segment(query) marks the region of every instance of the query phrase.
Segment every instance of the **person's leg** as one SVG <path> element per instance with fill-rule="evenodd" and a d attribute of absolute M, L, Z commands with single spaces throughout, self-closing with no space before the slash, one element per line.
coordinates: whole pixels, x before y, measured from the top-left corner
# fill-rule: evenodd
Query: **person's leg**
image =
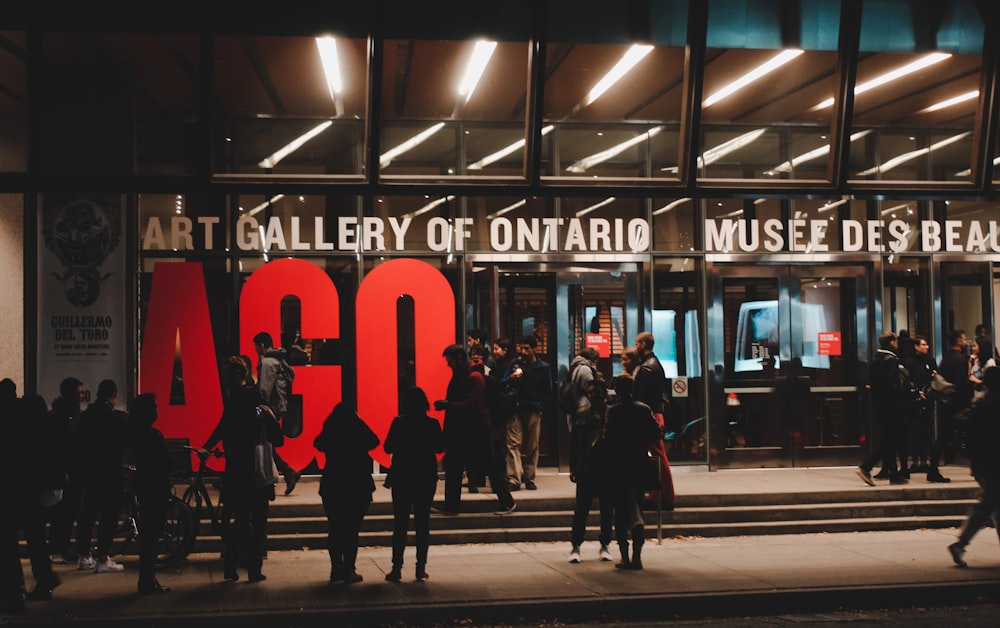
<path fill-rule="evenodd" d="M 83 569 L 91 554 L 91 542 L 93 538 L 93 531 L 100 509 L 100 499 L 98 495 L 100 488 L 96 483 L 88 482 L 82 491 L 80 508 L 76 523 L 76 552 L 80 558 L 80 568 Z"/>
<path fill-rule="evenodd" d="M 46 508 L 36 503 L 22 505 L 24 512 L 22 523 L 22 527 L 33 576 L 36 581 L 36 586 L 50 591 L 59 585 L 61 580 L 54 572 L 48 555 L 45 534 Z"/>
<path fill-rule="evenodd" d="M 413 514 L 415 534 L 417 571 L 423 572 L 428 557 L 430 538 L 430 510 L 436 487 L 436 481 L 429 481 L 426 487 L 416 487 L 413 496 Z"/>
<path fill-rule="evenodd" d="M 444 458 L 445 478 L 444 505 L 444 510 L 451 512 L 457 512 L 460 506 L 461 494 L 462 477 L 465 466 L 465 454 L 459 445 L 455 445 L 448 450 Z"/>
<path fill-rule="evenodd" d="M 330 495 L 322 495 L 321 498 L 327 520 L 328 527 L 326 545 L 331 563 L 331 570 L 330 581 L 339 580 L 343 578 L 343 555 L 338 553 L 336 539 L 336 530 L 338 511 L 338 506 Z"/>
<path fill-rule="evenodd" d="M 282 475 L 285 486 L 284 495 L 290 495 L 301 477 L 300 473 L 289 465 L 278 453 L 278 448 L 272 448 L 272 454 L 276 467 Z"/>
<path fill-rule="evenodd" d="M 230 506 L 233 517 L 231 525 L 227 526 L 226 533 L 223 538 L 225 548 L 224 571 L 224 576 L 226 580 L 234 581 L 238 579 L 237 567 L 240 563 L 243 540 L 247 536 L 250 526 L 250 510 L 247 496 L 236 497 L 230 496 Z"/>
<path fill-rule="evenodd" d="M 82 490 L 78 471 L 71 471 L 63 491 L 63 499 L 50 511 L 49 554 L 58 557 L 68 560 L 70 556 L 71 541 L 74 524 L 78 517 L 81 506 Z M 89 546 L 89 537 L 86 542 Z"/>
<path fill-rule="evenodd" d="M 516 413 L 509 418 L 507 423 L 506 444 L 506 480 L 508 484 L 515 487 L 519 487 L 523 473 L 521 458 L 521 447 L 523 435 L 522 422 Z"/>
<path fill-rule="evenodd" d="M 166 589 L 160 586 L 156 578 L 155 563 L 158 541 L 163 532 L 166 515 L 166 499 L 157 499 L 149 496 L 140 501 L 141 508 L 142 532 L 139 538 L 139 567 L 138 588 L 141 593 L 159 592 Z"/>
<path fill-rule="evenodd" d="M 936 481 L 947 480 L 940 474 L 939 467 L 941 458 L 951 446 L 952 442 L 954 426 L 954 418 L 955 410 L 947 405 L 939 405 L 938 422 L 938 436 L 932 449 L 927 476 L 928 481 Z"/>
<path fill-rule="evenodd" d="M 476 457 L 482 461 L 492 488 L 497 497 L 500 509 L 508 509 L 513 506 L 514 501 L 507 483 L 505 475 L 505 466 L 503 461 L 497 457 L 497 452 L 493 445 L 492 441 L 487 433 L 485 440 L 479 440 L 479 453 Z"/>
<path fill-rule="evenodd" d="M 359 545 L 359 537 L 364 518 L 371 502 L 359 497 L 357 502 L 349 507 L 349 516 L 346 523 L 347 527 L 345 534 L 345 550 L 344 554 L 345 570 L 349 577 L 356 573 L 356 563 Z"/>
<path fill-rule="evenodd" d="M 116 530 L 120 507 L 122 491 L 122 486 L 117 482 L 109 482 L 100 492 L 98 496 L 99 502 L 99 520 L 97 542 L 97 556 L 105 559 L 110 551 Z M 144 534 L 147 528 L 147 522 L 143 517 L 142 527 Z M 159 534 L 153 538 L 158 538 Z"/>
<path fill-rule="evenodd" d="M 524 416 L 525 424 L 521 449 L 524 456 L 523 469 L 523 479 L 527 482 L 535 483 L 536 473 L 539 457 L 539 441 L 541 425 L 541 413 L 537 411 L 532 411 Z"/>
<path fill-rule="evenodd" d="M 263 553 L 266 548 L 266 534 L 269 503 L 268 497 L 260 491 L 255 491 L 252 504 L 250 533 L 247 554 L 248 578 L 251 583 L 265 579 L 262 570 Z"/>
<path fill-rule="evenodd" d="M 394 485 L 391 491 L 392 497 L 393 519 L 392 554 L 392 567 L 395 572 L 402 568 L 409 525 L 411 506 L 413 502 L 412 492 L 407 484 L 402 486 Z"/>
<path fill-rule="evenodd" d="M 586 524 L 593 498 L 593 493 L 591 489 L 590 483 L 577 477 L 575 488 L 575 505 L 571 528 L 571 544 L 574 550 L 579 549 L 585 539 Z"/>

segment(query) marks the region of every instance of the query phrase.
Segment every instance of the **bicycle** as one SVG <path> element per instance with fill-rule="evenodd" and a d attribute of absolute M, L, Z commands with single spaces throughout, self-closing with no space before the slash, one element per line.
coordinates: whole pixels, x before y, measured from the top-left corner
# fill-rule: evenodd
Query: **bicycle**
<path fill-rule="evenodd" d="M 203 519 L 208 519 L 212 533 L 221 536 L 228 522 L 228 518 L 222 505 L 221 495 L 215 504 L 204 479 L 208 459 L 212 456 L 217 458 L 224 457 L 225 452 L 218 449 L 205 451 L 184 444 L 184 449 L 197 455 L 199 461 L 198 468 L 180 499 L 190 510 L 193 518 L 192 535 L 192 544 L 198 533 Z"/>
<path fill-rule="evenodd" d="M 157 543 L 156 566 L 161 569 L 174 565 L 189 554 L 194 542 L 194 516 L 192 510 L 180 499 L 174 495 L 170 495 L 166 507 L 166 516 L 162 533 Z M 115 537 L 117 543 L 112 547 L 111 555 L 120 555 L 128 552 L 132 543 L 137 542 L 142 530 L 138 498 L 132 487 L 132 476 L 136 467 L 124 464 L 125 489 L 123 493 L 122 513 L 118 521 Z"/>

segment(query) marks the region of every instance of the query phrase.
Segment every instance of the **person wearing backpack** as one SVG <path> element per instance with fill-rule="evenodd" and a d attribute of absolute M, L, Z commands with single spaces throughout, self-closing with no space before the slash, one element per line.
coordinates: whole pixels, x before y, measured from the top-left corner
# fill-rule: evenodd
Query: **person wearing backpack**
<path fill-rule="evenodd" d="M 288 411 L 288 403 L 291 383 L 294 378 L 294 371 L 287 361 L 287 353 L 284 348 L 274 347 L 272 336 L 266 332 L 259 332 L 253 339 L 255 349 L 259 357 L 258 366 L 258 389 L 263 403 L 269 407 L 285 428 L 285 416 Z M 274 462 L 283 475 L 285 486 L 284 495 L 290 495 L 301 478 L 301 473 L 290 466 L 275 450 L 273 454 Z"/>
<path fill-rule="evenodd" d="M 596 363 L 599 358 L 599 352 L 593 347 L 584 347 L 571 362 L 565 378 L 560 386 L 559 399 L 560 410 L 567 415 L 567 425 L 571 433 L 578 418 L 585 418 L 590 408 L 590 401 L 588 395 L 591 383 L 599 377 L 596 367 Z"/>

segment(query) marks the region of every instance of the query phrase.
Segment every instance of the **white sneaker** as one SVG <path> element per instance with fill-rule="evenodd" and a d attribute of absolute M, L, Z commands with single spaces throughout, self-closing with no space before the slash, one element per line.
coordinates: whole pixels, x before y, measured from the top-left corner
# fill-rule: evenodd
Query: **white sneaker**
<path fill-rule="evenodd" d="M 109 558 L 96 562 L 95 571 L 98 573 L 107 573 L 120 572 L 125 569 L 124 565 L 116 562 L 110 558 Z"/>
<path fill-rule="evenodd" d="M 87 554 L 80 557 L 78 563 L 78 570 L 88 570 L 96 568 L 96 561 L 91 555 Z"/>
<path fill-rule="evenodd" d="M 614 560 L 612 554 L 610 553 L 608 545 L 602 545 L 600 552 L 600 560 L 605 562 L 609 562 Z"/>
<path fill-rule="evenodd" d="M 578 546 L 574 546 L 572 549 L 569 560 L 568 562 L 574 564 L 581 563 L 582 561 L 580 550 Z"/>

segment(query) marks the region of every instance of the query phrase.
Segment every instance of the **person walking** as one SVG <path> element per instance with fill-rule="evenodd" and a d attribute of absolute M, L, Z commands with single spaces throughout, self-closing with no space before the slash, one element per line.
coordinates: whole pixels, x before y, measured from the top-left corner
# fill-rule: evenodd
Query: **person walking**
<path fill-rule="evenodd" d="M 537 490 L 536 475 L 539 453 L 539 440 L 541 428 L 541 419 L 544 408 L 552 402 L 552 376 L 550 366 L 537 355 L 538 339 L 533 335 L 527 335 L 518 340 L 517 347 L 518 356 L 504 382 L 513 385 L 517 391 L 516 411 L 508 421 L 507 432 L 506 478 L 510 491 L 519 490 L 522 482 L 527 490 Z"/>
<path fill-rule="evenodd" d="M 391 489 L 393 514 L 392 568 L 385 578 L 389 582 L 401 581 L 410 515 L 412 510 L 416 547 L 416 579 L 422 581 L 428 580 L 426 568 L 430 541 L 430 511 L 438 479 L 436 455 L 444 451 L 445 445 L 440 423 L 427 415 L 430 406 L 424 391 L 418 387 L 412 387 L 404 392 L 401 402 L 402 412 L 392 422 L 384 444 L 385 451 L 392 456 L 388 478 Z"/>
<path fill-rule="evenodd" d="M 136 397 L 132 402 L 128 425 L 128 441 L 131 448 L 135 470 L 133 478 L 133 486 L 139 507 L 139 516 L 142 523 L 142 533 L 139 538 L 139 563 L 138 592 L 143 595 L 166 593 L 171 589 L 160 584 L 156 577 L 155 563 L 158 540 L 162 534 L 165 525 L 167 505 L 171 490 L 170 476 L 172 460 L 161 431 L 153 426 L 159 416 L 155 395 L 151 393 L 144 393 Z"/>
<path fill-rule="evenodd" d="M 665 396 L 667 383 L 664 370 L 653 350 L 656 341 L 650 332 L 641 332 L 635 340 L 638 363 L 632 376 L 635 381 L 635 398 L 649 406 L 661 430 L 661 438 L 651 445 L 650 453 L 659 460 L 659 469 L 660 489 L 650 493 L 647 497 L 655 502 L 657 498 L 664 509 L 674 510 L 676 499 L 670 466 L 662 436 L 666 426 L 666 414 Z"/>
<path fill-rule="evenodd" d="M 369 507 L 375 487 L 372 477 L 372 460 L 368 453 L 380 443 L 379 439 L 351 406 L 342 402 L 336 405 L 324 423 L 321 433 L 314 439 L 314 447 L 325 454 L 326 461 L 321 478 L 319 491 L 328 523 L 327 547 L 331 561 L 330 582 L 360 583 L 364 578 L 355 570 L 361 525 Z"/>
<path fill-rule="evenodd" d="M 635 380 L 624 376 L 614 378 L 614 388 L 619 402 L 608 407 L 603 446 L 606 448 L 609 477 L 615 498 L 615 533 L 622 560 L 614 566 L 620 569 L 639 570 L 643 568 L 641 554 L 645 539 L 644 523 L 641 506 L 644 478 L 651 445 L 663 435 L 649 407 L 634 396 Z M 632 551 L 630 556 L 629 549 L 630 536 L 632 543 Z"/>
<path fill-rule="evenodd" d="M 897 338 L 895 334 L 887 332 L 879 336 L 879 348 L 871 364 L 870 370 L 871 402 L 875 419 L 880 422 L 880 441 L 869 457 L 864 460 L 856 471 L 863 481 L 870 486 L 876 485 L 870 471 L 880 460 L 888 473 L 890 484 L 903 484 L 908 481 L 901 476 L 896 461 L 902 450 L 902 441 L 905 436 L 904 423 L 906 419 L 905 409 L 911 387 L 908 374 L 895 353 Z"/>
<path fill-rule="evenodd" d="M 576 415 L 570 437 L 570 480 L 575 483 L 575 503 L 571 531 L 571 546 L 570 563 L 582 562 L 581 547 L 585 539 L 586 525 L 594 497 L 598 499 L 600 518 L 600 561 L 613 561 L 609 548 L 612 537 L 612 528 L 614 520 L 614 491 L 608 477 L 609 471 L 602 444 L 607 408 L 607 389 L 603 380 L 594 378 L 589 381 L 587 391 L 588 403 L 585 413 Z"/>
<path fill-rule="evenodd" d="M 992 520 L 1000 535 L 1000 368 L 990 367 L 985 370 L 982 378 L 986 391 L 985 395 L 972 410 L 969 431 L 969 451 L 972 474 L 983 489 L 979 501 L 969 515 L 956 542 L 947 547 L 957 567 L 967 567 L 964 555 L 967 547 L 975 535 Z"/>
<path fill-rule="evenodd" d="M 940 473 L 939 466 L 942 458 L 953 445 L 956 417 L 965 412 L 971 403 L 972 384 L 969 379 L 969 361 L 965 353 L 967 339 L 964 330 L 956 329 L 949 332 L 947 337 L 948 349 L 943 356 L 939 369 L 939 374 L 956 387 L 947 400 L 943 400 L 938 403 L 938 437 L 932 449 L 926 481 L 934 483 L 947 483 L 951 480 Z"/>
<path fill-rule="evenodd" d="M 226 498 L 233 514 L 234 522 L 228 527 L 225 542 L 224 579 L 233 583 L 239 579 L 236 569 L 245 554 L 249 582 L 257 582 L 267 579 L 262 572 L 262 562 L 266 544 L 266 530 L 269 504 L 275 497 L 274 483 L 260 482 L 256 472 L 255 449 L 260 445 L 280 446 L 285 438 L 276 418 L 267 406 L 261 406 L 258 391 L 246 385 L 248 373 L 244 364 L 237 356 L 225 362 L 223 379 L 228 389 L 224 394 L 226 400 L 220 426 L 221 439 L 226 453 L 223 483 Z"/>
<path fill-rule="evenodd" d="M 289 401 L 291 394 L 290 388 L 295 375 L 294 370 L 287 361 L 287 351 L 283 348 L 274 346 L 272 336 L 266 332 L 260 332 L 254 336 L 253 341 L 258 356 L 257 383 L 262 403 L 268 406 L 278 420 L 286 434 L 292 436 L 298 435 L 289 431 L 289 423 L 292 419 L 289 415 Z M 285 485 L 284 495 L 290 495 L 301 478 L 301 473 L 286 462 L 275 450 L 273 454 L 274 461 L 283 478 Z M 252 379 L 252 374 L 247 377 Z"/>
<path fill-rule="evenodd" d="M 122 471 L 128 415 L 115 409 L 118 390 L 114 381 L 107 379 L 99 382 L 96 401 L 80 414 L 77 430 L 77 447 L 85 454 L 81 457 L 78 468 L 82 492 L 82 505 L 77 523 L 76 538 L 79 570 L 93 570 L 97 573 L 110 573 L 123 571 L 125 566 L 110 558 L 109 553 L 118 521 L 123 488 Z M 98 524 L 96 556 L 90 550 L 95 524 Z"/>

